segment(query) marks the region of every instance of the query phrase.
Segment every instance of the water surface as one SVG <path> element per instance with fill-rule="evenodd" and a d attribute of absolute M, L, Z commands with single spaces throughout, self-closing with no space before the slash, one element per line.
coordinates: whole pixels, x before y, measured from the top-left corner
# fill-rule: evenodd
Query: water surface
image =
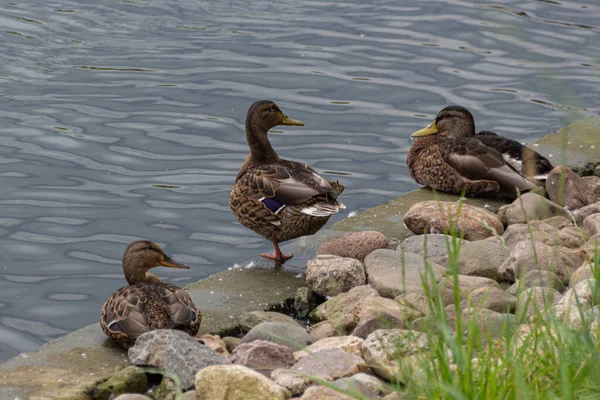
<path fill-rule="evenodd" d="M 238 224 L 228 208 L 228 193 L 247 150 L 242 128 L 247 107 L 257 99 L 274 99 L 289 116 L 305 121 L 306 127 L 283 127 L 270 137 L 281 156 L 305 161 L 332 179 L 338 178 L 348 187 L 342 198 L 348 208 L 331 222 L 415 189 L 405 165 L 410 133 L 428 123 L 441 107 L 451 104 L 464 105 L 474 113 L 479 128 L 497 131 L 526 142 L 562 127 L 566 120 L 598 112 L 600 101 L 600 5 L 595 1 L 373 1 L 251 1 L 67 0 L 0 3 L 0 181 L 0 360 L 35 349 L 48 340 L 98 320 L 101 303 L 123 283 L 120 259 L 127 242 L 142 238 L 156 240 L 173 256 L 192 265 L 190 271 L 160 270 L 158 275 L 179 285 L 194 281 L 270 250 L 270 244 Z"/>

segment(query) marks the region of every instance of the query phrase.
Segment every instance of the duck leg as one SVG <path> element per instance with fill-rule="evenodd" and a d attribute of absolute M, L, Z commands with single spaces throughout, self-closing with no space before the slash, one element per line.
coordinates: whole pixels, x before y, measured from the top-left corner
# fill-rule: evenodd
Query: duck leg
<path fill-rule="evenodd" d="M 263 257 L 282 263 L 293 257 L 293 254 L 287 255 L 283 254 L 280 249 L 277 241 L 274 236 L 270 238 L 274 246 L 274 253 L 270 254 L 266 253 L 259 254 Z"/>

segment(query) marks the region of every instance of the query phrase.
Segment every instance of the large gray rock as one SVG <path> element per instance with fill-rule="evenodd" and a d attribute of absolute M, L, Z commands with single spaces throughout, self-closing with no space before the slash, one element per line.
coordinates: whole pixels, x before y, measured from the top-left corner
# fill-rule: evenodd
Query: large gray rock
<path fill-rule="evenodd" d="M 496 312 L 488 309 L 482 308 L 467 307 L 462 310 L 462 315 L 463 327 L 467 327 L 475 324 L 480 333 L 481 342 L 487 342 L 488 340 L 503 336 L 506 334 L 511 335 L 514 329 L 515 323 L 515 315 L 511 314 Z M 445 308 L 445 313 L 451 330 L 456 328 L 457 315 L 455 305 L 450 305 Z M 465 329 L 465 340 L 468 334 L 468 329 Z"/>
<path fill-rule="evenodd" d="M 406 238 L 398 247 L 396 251 L 401 251 L 405 253 L 410 253 L 425 256 L 430 260 L 441 265 L 444 263 L 447 257 L 447 249 L 448 243 L 452 243 L 452 236 L 441 234 L 424 234 L 422 235 L 417 235 Z M 463 244 L 469 242 L 463 240 Z"/>
<path fill-rule="evenodd" d="M 314 385 L 307 389 L 300 399 L 301 400 L 354 400 L 356 397 L 351 397 L 328 387 L 324 386 L 320 386 Z"/>
<path fill-rule="evenodd" d="M 594 278 L 594 272 L 600 275 L 600 271 L 595 271 L 596 267 L 594 263 L 589 263 L 582 266 L 575 271 L 572 275 L 569 283 L 569 287 L 573 287 L 580 282 L 585 280 Z"/>
<path fill-rule="evenodd" d="M 569 248 L 579 248 L 584 242 L 580 235 L 577 234 L 573 227 L 567 227 L 560 230 L 542 221 L 534 221 L 530 224 L 513 224 L 507 228 L 503 236 L 505 244 L 512 250 L 517 243 L 524 241 L 532 241 L 541 242 L 551 246 L 559 245 Z"/>
<path fill-rule="evenodd" d="M 128 350 L 128 356 L 131 363 L 140 366 L 151 366 L 163 369 L 178 376 L 184 389 L 190 388 L 194 383 L 194 378 L 197 372 L 211 365 L 230 364 L 229 360 L 200 343 L 186 333 L 176 330 L 166 330 L 162 329 L 145 333 L 136 340 L 135 345 Z"/>
<path fill-rule="evenodd" d="M 301 327 L 298 322 L 289 316 L 284 314 L 270 311 L 252 311 L 242 314 L 238 319 L 238 326 L 242 332 L 246 333 L 259 324 L 266 322 L 274 322 L 286 324 L 292 327 Z"/>
<path fill-rule="evenodd" d="M 497 286 L 488 286 L 473 290 L 469 295 L 467 299 L 467 304 L 474 307 L 489 309 L 497 312 L 504 313 L 508 312 L 512 314 L 515 310 L 517 305 L 517 298 L 514 296 L 509 294 Z"/>
<path fill-rule="evenodd" d="M 431 262 L 431 268 L 428 268 L 423 256 L 410 253 L 406 253 L 385 249 L 380 249 L 369 254 L 365 260 L 365 267 L 369 284 L 378 291 L 381 296 L 392 298 L 407 293 L 419 291 L 423 288 L 423 277 L 428 279 L 431 275 L 436 281 L 440 279 L 446 269 L 436 264 Z"/>
<path fill-rule="evenodd" d="M 498 283 L 492 279 L 481 277 L 461 275 L 457 275 L 459 296 L 461 301 L 467 299 L 470 293 L 479 288 L 490 287 L 498 287 Z M 447 276 L 440 281 L 439 285 L 440 297 L 444 305 L 455 304 L 454 292 L 455 286 L 454 276 Z"/>
<path fill-rule="evenodd" d="M 526 289 L 520 293 L 517 299 L 517 311 L 516 315 L 518 321 L 523 321 L 538 312 L 540 312 L 560 300 L 561 296 L 559 292 L 551 288 L 545 287 L 534 287 Z"/>
<path fill-rule="evenodd" d="M 586 217 L 583 222 L 583 226 L 585 233 L 589 236 L 587 237 L 592 236 L 598 234 L 600 234 L 600 213 L 596 213 Z"/>
<path fill-rule="evenodd" d="M 518 291 L 533 287 L 546 287 L 554 289 L 562 294 L 566 290 L 565 286 L 560 279 L 554 272 L 539 270 L 532 270 L 524 274 L 526 275 L 519 279 L 505 291 L 510 294 L 515 296 L 519 294 Z"/>
<path fill-rule="evenodd" d="M 486 277 L 494 280 L 498 280 L 498 269 L 510 254 L 499 242 L 485 241 L 474 241 L 476 242 L 464 243 L 461 247 L 457 262 L 457 268 L 458 274 L 471 276 Z"/>
<path fill-rule="evenodd" d="M 421 332 L 395 329 L 389 330 L 378 330 L 369 335 L 363 344 L 363 358 L 374 371 L 379 376 L 389 381 L 394 381 L 401 380 L 402 370 L 404 366 L 403 359 L 425 351 L 429 349 L 429 341 L 426 334 Z"/>
<path fill-rule="evenodd" d="M 242 365 L 253 369 L 261 373 L 267 377 L 270 377 L 272 371 L 279 368 L 288 368 L 295 364 L 296 361 L 293 353 L 288 347 L 268 341 L 257 340 L 250 343 L 244 343 L 237 347 L 233 352 L 230 361 L 236 365 Z"/>
<path fill-rule="evenodd" d="M 593 279 L 588 279 L 581 281 L 574 286 L 568 289 L 557 303 L 557 305 L 566 304 L 573 302 L 585 302 L 592 306 L 598 305 L 600 302 L 600 293 L 596 290 L 597 282 Z"/>
<path fill-rule="evenodd" d="M 352 258 L 346 258 L 330 255 L 320 255 L 308 262 L 306 272 L 306 282 L 308 287 L 315 293 L 323 297 L 334 296 L 348 291 L 354 287 L 364 285 L 366 282 L 365 270 L 362 262 Z"/>
<path fill-rule="evenodd" d="M 294 356 L 297 361 L 305 357 L 322 350 L 337 348 L 342 350 L 352 355 L 359 357 L 361 356 L 361 349 L 364 339 L 351 335 L 347 336 L 341 336 L 325 338 L 316 342 L 302 350 L 295 352 Z"/>
<path fill-rule="evenodd" d="M 221 365 L 217 366 L 211 366 L 199 371 L 195 378 L 196 400 L 285 400 L 291 396 L 290 392 L 286 389 L 278 385 L 263 375 L 249 368 L 239 365 Z"/>
<path fill-rule="evenodd" d="M 593 202 L 594 197 L 586 181 L 584 180 L 569 168 L 565 166 L 556 166 L 548 175 L 546 181 L 546 190 L 550 200 L 559 205 L 564 207 L 569 210 L 573 210 L 581 208 Z"/>
<path fill-rule="evenodd" d="M 547 199 L 534 193 L 525 193 L 518 198 L 504 210 L 505 217 L 508 225 L 517 224 L 524 224 L 531 220 L 541 220 L 557 216 L 563 216 L 569 218 L 569 214 L 567 210 Z"/>
<path fill-rule="evenodd" d="M 325 241 L 319 248 L 316 253 L 317 256 L 326 254 L 335 255 L 340 257 L 357 259 L 362 262 L 368 254 L 377 249 L 386 248 L 389 243 L 385 235 L 376 231 L 363 231 L 359 232 L 354 232 L 331 238 Z"/>
<path fill-rule="evenodd" d="M 472 206 L 468 204 L 459 204 L 456 202 L 423 201 L 412 206 L 405 215 L 404 221 L 407 227 L 415 234 L 434 233 L 440 233 L 449 234 L 452 226 L 458 235 L 463 235 L 464 239 L 471 241 L 484 239 L 493 235 L 489 228 L 493 229 L 498 235 L 502 235 L 504 231 L 503 225 L 499 218 L 495 215 L 482 208 Z"/>
<path fill-rule="evenodd" d="M 338 379 L 332 384 L 342 389 L 361 396 L 365 399 L 379 399 L 386 391 L 390 390 L 389 386 L 382 380 L 372 375 L 364 373 L 359 373 L 350 377 Z"/>
<path fill-rule="evenodd" d="M 310 315 L 312 321 L 316 322 L 327 321 L 331 324 L 334 331 L 339 335 L 343 335 L 351 333 L 357 326 L 360 320 L 370 315 L 387 319 L 410 321 L 421 316 L 420 312 L 400 304 L 391 299 L 380 297 L 374 289 L 366 286 L 362 286 L 353 289 L 346 293 L 342 294 L 330 299 L 316 308 Z"/>
<path fill-rule="evenodd" d="M 597 201 L 577 210 L 573 212 L 575 216 L 577 222 L 580 226 L 582 224 L 584 219 L 588 216 L 593 214 L 600 213 L 600 201 Z"/>
<path fill-rule="evenodd" d="M 271 374 L 271 378 L 275 383 L 284 388 L 290 391 L 293 396 L 299 396 L 310 386 L 312 382 L 309 377 L 306 376 L 301 373 L 287 369 L 276 369 Z"/>
<path fill-rule="evenodd" d="M 306 330 L 299 326 L 295 327 L 290 325 L 276 322 L 264 322 L 252 328 L 242 339 L 242 344 L 252 342 L 256 340 L 264 340 L 280 344 L 289 348 L 290 350 L 295 351 L 303 348 L 307 345 L 312 344 L 314 340 L 306 331 Z"/>
<path fill-rule="evenodd" d="M 405 329 L 407 324 L 406 321 L 388 313 L 381 313 L 377 315 L 370 314 L 360 319 L 358 323 L 350 335 L 364 339 L 371 333 L 379 329 Z"/>
<path fill-rule="evenodd" d="M 564 284 L 568 283 L 571 275 L 575 269 L 572 259 L 564 253 L 559 246 L 552 247 L 540 242 L 534 242 L 524 241 L 516 244 L 510 254 L 510 258 L 507 259 L 499 269 L 498 273 L 500 278 L 505 281 L 514 282 L 518 278 L 533 270 L 541 270 L 554 272 Z"/>
<path fill-rule="evenodd" d="M 338 348 L 332 348 L 315 352 L 308 356 L 302 358 L 289 370 L 303 373 L 313 377 L 329 380 L 340 378 L 353 375 L 357 373 L 366 371 L 369 368 L 365 365 L 365 361 L 360 357 L 352 355 Z"/>

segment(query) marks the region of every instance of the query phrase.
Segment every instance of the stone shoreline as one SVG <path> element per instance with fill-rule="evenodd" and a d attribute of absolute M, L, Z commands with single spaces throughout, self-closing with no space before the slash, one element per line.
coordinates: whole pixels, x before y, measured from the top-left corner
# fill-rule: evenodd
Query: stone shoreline
<path fill-rule="evenodd" d="M 429 326 L 422 292 L 395 287 L 394 276 L 388 274 L 399 244 L 407 254 L 422 252 L 422 235 L 406 241 L 413 234 L 404 223 L 408 211 L 415 204 L 434 199 L 431 190 L 420 189 L 341 221 L 311 237 L 283 246 L 283 252 L 293 251 L 296 255 L 282 270 L 274 270 L 271 263 L 261 259 L 249 261 L 244 266 L 219 273 L 186 287 L 203 314 L 201 334 L 208 333 L 220 336 L 205 336 L 203 340 L 208 347 L 226 356 L 218 363 L 226 365 L 233 361 L 236 365 L 205 368 L 194 380 L 208 394 L 211 388 L 201 385 L 219 379 L 249 379 L 276 398 L 285 398 L 305 392 L 302 398 L 342 398 L 319 385 L 307 390 L 310 382 L 288 369 L 305 371 L 329 381 L 346 379 L 345 384 L 368 388 L 380 398 L 386 385 L 382 380 L 396 380 L 396 371 L 382 349 L 402 340 L 406 327 Z M 91 399 L 98 385 L 130 366 L 131 354 L 111 344 L 105 337 L 98 324 L 93 324 L 46 344 L 36 352 L 20 355 L 0 365 L 0 399 Z M 486 299 L 485 314 L 499 326 L 514 312 L 529 313 L 529 309 L 520 308 L 516 290 L 499 286 L 496 281 L 511 281 L 510 268 L 501 265 L 510 255 L 503 253 L 493 238 L 465 244 L 461 254 L 465 277 L 460 283 L 465 300 Z M 571 300 L 564 300 L 565 284 L 575 287 L 574 276 L 590 277 L 585 272 L 575 273 L 573 262 L 566 273 L 544 276 L 526 274 L 528 268 L 526 249 L 516 254 L 520 232 L 515 218 L 507 225 L 507 202 L 487 199 L 467 198 L 464 203 L 490 214 L 500 211 L 510 237 L 506 238 L 513 258 L 521 258 L 522 278 L 544 305 L 547 300 L 548 293 L 537 294 L 537 286 L 553 288 L 552 303 L 568 305 Z M 545 155 L 554 154 L 552 161 L 558 164 L 562 133 L 568 134 L 567 163 L 578 170 L 587 169 L 600 175 L 600 169 L 588 165 L 598 161 L 600 150 L 592 148 L 600 130 L 600 117 L 591 117 L 535 142 L 538 151 Z M 358 231 L 375 231 L 380 233 L 363 232 L 353 243 L 367 243 L 371 246 L 364 254 L 342 255 L 346 257 L 320 256 L 313 260 L 318 247 L 327 239 Z M 272 331 L 266 330 L 264 323 L 270 329 L 282 329 L 277 336 L 288 336 L 291 328 L 296 334 L 295 341 L 316 342 L 307 349 L 310 353 L 318 352 L 332 365 L 341 366 L 337 372 L 325 371 L 302 352 L 293 352 L 285 342 L 274 345 Z M 538 224 L 541 247 L 546 233 L 554 240 L 563 231 L 562 239 L 574 252 L 559 256 L 574 259 L 577 250 L 585 245 L 569 235 L 569 220 L 556 218 L 548 227 Z M 334 297 L 313 310 L 309 318 L 315 323 L 307 331 L 291 318 L 277 317 L 271 311 L 302 313 L 310 309 L 307 284 L 319 295 Z M 258 355 L 272 354 L 280 362 L 283 369 L 256 376 L 250 368 Z M 442 242 L 436 237 L 427 243 L 429 259 L 439 263 L 436 278 L 441 278 L 445 270 Z M 478 254 L 490 255 L 489 246 L 500 254 L 494 268 L 474 271 Z M 386 317 L 384 326 L 379 318 L 371 318 L 361 307 L 378 308 Z M 220 340 L 226 336 L 235 337 L 245 332 L 244 343 L 230 358 L 236 339 Z M 426 346 L 420 331 L 409 331 L 415 346 Z M 439 193 L 435 200 L 457 204 L 458 196 Z M 309 259 L 307 282 L 301 275 Z M 411 265 L 424 264 L 421 255 Z M 356 306 L 351 313 L 342 310 L 350 305 Z M 543 285 L 530 284 L 537 279 L 545 281 Z M 250 338 L 265 339 L 269 340 L 250 343 Z M 575 292 L 586 291 L 576 286 Z M 509 314 L 497 313 L 509 309 Z"/>

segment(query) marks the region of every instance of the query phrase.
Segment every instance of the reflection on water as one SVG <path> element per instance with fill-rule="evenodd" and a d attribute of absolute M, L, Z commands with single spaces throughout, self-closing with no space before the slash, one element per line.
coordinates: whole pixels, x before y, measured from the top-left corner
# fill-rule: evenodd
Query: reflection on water
<path fill-rule="evenodd" d="M 307 122 L 304 128 L 283 128 L 270 138 L 281 155 L 305 161 L 333 179 L 338 178 L 348 187 L 342 198 L 348 213 L 374 206 L 416 187 L 406 170 L 405 158 L 410 142 L 407 136 L 448 104 L 460 104 L 473 110 L 480 128 L 492 129 L 525 142 L 563 126 L 566 115 L 584 116 L 598 111 L 600 95 L 599 29 L 600 6 L 595 1 L 563 2 L 502 0 L 487 4 L 476 1 L 357 1 L 221 1 L 24 1 L 0 4 L 0 116 L 1 236 L 2 272 L 0 276 L 0 360 L 38 347 L 43 342 L 97 320 L 102 302 L 123 283 L 119 261 L 127 243 L 140 238 L 154 239 L 180 260 L 193 266 L 189 271 L 156 270 L 160 276 L 184 285 L 270 249 L 268 243 L 238 224 L 228 208 L 228 193 L 247 150 L 242 123 L 249 103 L 261 98 L 275 99 L 287 114 Z"/>

